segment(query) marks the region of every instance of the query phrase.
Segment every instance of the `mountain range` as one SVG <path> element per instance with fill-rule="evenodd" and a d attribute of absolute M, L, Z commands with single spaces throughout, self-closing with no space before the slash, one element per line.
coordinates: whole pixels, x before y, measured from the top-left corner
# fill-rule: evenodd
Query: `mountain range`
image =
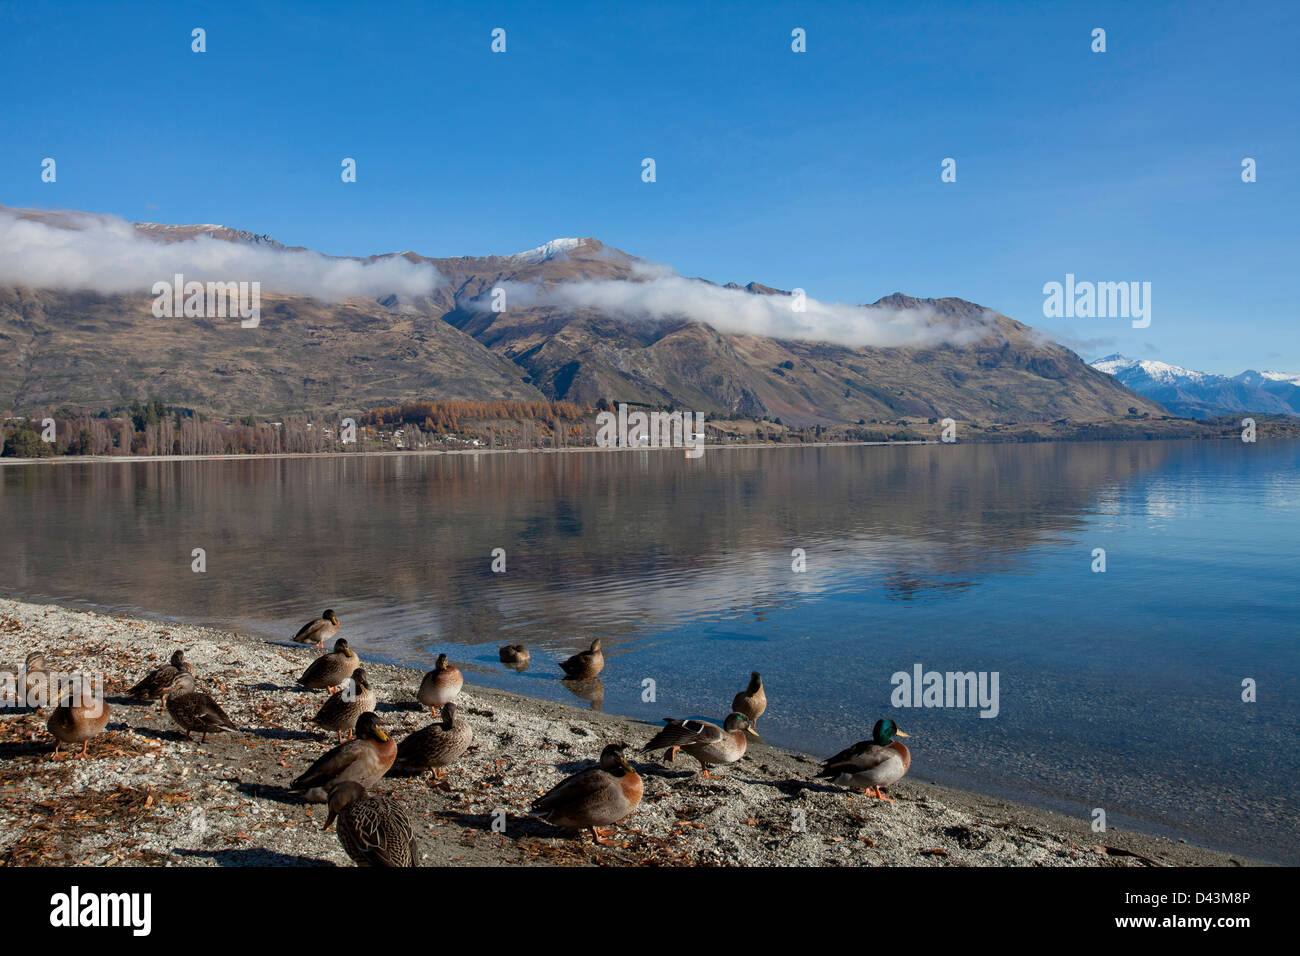
<path fill-rule="evenodd" d="M 1300 375 L 1271 371 L 1248 370 L 1232 377 L 1196 371 L 1157 361 L 1131 359 L 1119 354 L 1112 354 L 1091 362 L 1092 367 L 1112 376 L 1135 392 L 1161 404 L 1178 416 L 1201 419 L 1242 412 L 1261 414 L 1300 415 Z"/>
<path fill-rule="evenodd" d="M 1123 379 L 1098 369 L 1021 323 L 961 298 L 916 298 L 896 293 L 866 305 L 835 307 L 843 344 L 789 336 L 764 326 L 749 332 L 734 316 L 787 314 L 798 293 L 753 282 L 720 284 L 675 276 L 666 288 L 692 302 L 696 292 L 723 306 L 703 322 L 688 310 L 641 315 L 618 303 L 654 290 L 663 270 L 592 238 L 562 238 L 518 254 L 433 258 L 407 252 L 361 258 L 317 257 L 332 264 L 433 267 L 439 280 L 425 293 L 401 289 L 328 301 L 308 295 L 263 291 L 261 325 L 250 331 L 225 318 L 155 318 L 150 294 L 111 288 L 113 273 L 86 288 L 55 287 L 56 280 L 22 281 L 7 277 L 0 286 L 0 404 L 20 414 L 61 405 L 92 411 L 150 397 L 219 416 L 341 412 L 416 400 L 548 399 L 592 403 L 602 398 L 703 412 L 711 418 L 779 418 L 792 425 L 935 417 L 984 422 L 1090 421 L 1136 413 L 1165 414 L 1157 399 L 1136 394 Z M 161 244 L 219 242 L 273 256 L 304 252 L 261 234 L 215 225 L 120 224 L 134 231 L 132 251 L 153 254 Z M 0 213 L 53 228 L 79 230 L 78 214 L 0 208 Z M 902 345 L 854 344 L 863 328 L 910 336 Z M 513 300 L 503 312 L 492 309 L 493 291 L 506 288 Z"/>

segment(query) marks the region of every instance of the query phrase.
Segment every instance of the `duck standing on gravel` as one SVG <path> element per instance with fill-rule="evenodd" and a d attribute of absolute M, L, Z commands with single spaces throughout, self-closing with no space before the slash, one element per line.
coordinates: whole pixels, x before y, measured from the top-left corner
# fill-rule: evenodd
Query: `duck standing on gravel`
<path fill-rule="evenodd" d="M 88 741 L 104 731 L 109 719 L 109 706 L 102 696 L 95 696 L 91 690 L 78 681 L 67 698 L 55 709 L 47 723 L 47 729 L 57 740 L 50 759 L 57 759 L 60 745 L 64 743 L 82 743 L 81 757 L 88 756 Z"/>
<path fill-rule="evenodd" d="M 436 722 L 413 732 L 398 744 L 396 766 L 405 771 L 418 773 L 433 768 L 435 777 L 441 777 L 441 768 L 451 765 L 467 751 L 473 739 L 473 731 L 467 722 L 458 715 L 457 705 L 453 701 L 443 705 L 441 722 Z"/>
<path fill-rule="evenodd" d="M 636 809 L 642 797 L 643 787 L 641 778 L 624 757 L 625 744 L 610 745 L 603 749 L 598 766 L 587 769 L 565 779 L 531 805 L 532 814 L 552 824 L 577 830 L 590 829 L 595 843 L 603 843 L 598 827 L 611 825 L 623 819 Z"/>
<path fill-rule="evenodd" d="M 558 665 L 564 671 L 567 679 L 588 679 L 595 678 L 602 670 L 604 666 L 604 658 L 601 648 L 601 640 L 598 638 L 592 641 L 589 649 L 572 656 Z"/>
<path fill-rule="evenodd" d="M 359 657 L 350 648 L 346 639 L 340 638 L 335 641 L 333 652 L 321 656 L 315 659 L 298 679 L 297 684 L 310 689 L 326 689 L 333 693 L 360 665 Z"/>
<path fill-rule="evenodd" d="M 417 693 L 417 698 L 422 705 L 430 708 L 432 713 L 437 716 L 439 707 L 451 702 L 461 691 L 464 681 L 463 676 L 459 669 L 448 663 L 446 654 L 439 654 L 434 669 L 424 675 Z"/>
<path fill-rule="evenodd" d="M 339 623 L 334 611 L 326 608 L 322 613 L 320 617 L 308 622 L 294 636 L 293 641 L 300 644 L 315 646 L 317 650 L 323 651 L 325 642 L 335 637 L 339 628 Z"/>
<path fill-rule="evenodd" d="M 755 734 L 757 734 L 757 720 L 766 710 L 767 700 L 760 672 L 755 671 L 751 673 L 750 681 L 746 689 L 735 695 L 732 708 L 733 712 L 739 713 L 749 718 Z"/>
<path fill-rule="evenodd" d="M 829 779 L 831 783 L 850 788 L 862 788 L 864 792 L 883 800 L 895 802 L 880 792 L 879 787 L 895 783 L 907 773 L 911 760 L 910 750 L 896 737 L 907 737 L 891 719 L 881 719 L 874 726 L 871 739 L 857 743 L 828 759 L 817 777 Z"/>
<path fill-rule="evenodd" d="M 191 740 L 193 731 L 201 733 L 201 743 L 205 743 L 207 734 L 239 729 L 220 706 L 210 695 L 198 691 L 193 678 L 189 673 L 181 671 L 164 691 L 164 703 L 174 722 L 185 731 L 186 740 Z"/>
<path fill-rule="evenodd" d="M 667 725 L 643 748 L 643 752 L 666 748 L 665 759 L 671 762 L 679 748 L 700 762 L 703 777 L 711 777 L 708 771 L 710 765 L 735 763 L 745 755 L 748 746 L 747 734 L 754 733 L 746 716 L 739 713 L 733 713 L 726 718 L 722 727 L 703 721 L 688 719 L 666 719 Z"/>
<path fill-rule="evenodd" d="M 396 757 L 397 747 L 395 741 L 383 731 L 381 723 L 373 712 L 366 712 L 359 717 L 356 724 L 356 735 L 354 739 L 336 746 L 319 758 L 301 775 L 291 783 L 291 790 L 306 791 L 305 798 L 310 802 L 327 802 L 329 788 L 334 784 L 352 781 L 367 789 L 372 788 L 390 769 Z"/>
<path fill-rule="evenodd" d="M 49 704 L 51 683 L 45 656 L 42 652 L 34 651 L 27 655 L 24 663 L 21 680 L 23 695 L 22 705 L 40 710 Z"/>
<path fill-rule="evenodd" d="M 137 700 L 160 700 L 176 678 L 182 673 L 194 674 L 194 668 L 184 660 L 184 650 L 178 649 L 171 655 L 170 662 L 154 669 L 127 691 L 127 697 Z"/>
<path fill-rule="evenodd" d="M 396 867 L 418 866 L 419 853 L 410 820 L 402 806 L 385 794 L 368 794 L 364 787 L 351 780 L 331 786 L 328 796 L 329 813 L 323 828 L 327 831 L 337 817 L 337 834 L 345 852 L 359 866 Z"/>
<path fill-rule="evenodd" d="M 321 706 L 317 714 L 309 720 L 325 730 L 333 729 L 337 732 L 339 744 L 343 742 L 343 732 L 348 731 L 350 735 L 362 713 L 375 711 L 376 697 L 369 684 L 365 669 L 359 666 L 351 675 L 351 687 L 345 687 L 334 694 Z"/>

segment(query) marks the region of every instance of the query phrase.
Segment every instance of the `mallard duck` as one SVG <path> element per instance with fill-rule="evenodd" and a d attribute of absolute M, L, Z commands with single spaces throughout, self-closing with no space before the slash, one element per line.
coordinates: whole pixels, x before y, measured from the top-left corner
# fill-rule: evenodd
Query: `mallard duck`
<path fill-rule="evenodd" d="M 499 649 L 499 658 L 502 663 L 521 670 L 527 667 L 530 662 L 530 653 L 526 646 L 519 644 L 511 644 Z"/>
<path fill-rule="evenodd" d="M 452 764 L 466 752 L 473 740 L 473 731 L 466 721 L 458 716 L 456 703 L 450 702 L 443 706 L 441 722 L 431 724 L 412 733 L 398 744 L 396 765 L 404 770 L 418 773 L 432 768 L 436 777 L 440 776 L 441 768 Z"/>
<path fill-rule="evenodd" d="M 439 654 L 435 664 L 435 668 L 424 675 L 417 693 L 417 698 L 422 705 L 430 707 L 432 713 L 436 716 L 439 707 L 452 701 L 461 691 L 464 681 L 463 676 L 458 668 L 448 663 L 446 654 Z"/>
<path fill-rule="evenodd" d="M 127 692 L 128 697 L 138 700 L 148 700 L 161 699 L 167 689 L 181 672 L 194 674 L 193 667 L 184 660 L 184 651 L 179 649 L 172 654 L 169 663 L 156 668 L 151 671 Z"/>
<path fill-rule="evenodd" d="M 191 741 L 193 732 L 201 732 L 201 743 L 205 743 L 207 734 L 239 729 L 212 697 L 206 693 L 198 692 L 193 678 L 188 672 L 180 671 L 164 691 L 165 706 L 175 723 L 185 731 L 186 739 Z"/>
<path fill-rule="evenodd" d="M 595 843 L 602 843 L 598 827 L 611 825 L 623 819 L 639 805 L 643 791 L 642 779 L 623 756 L 626 744 L 610 745 L 603 749 L 598 766 L 584 770 L 565 779 L 532 804 L 531 813 L 552 824 L 577 830 L 590 829 Z"/>
<path fill-rule="evenodd" d="M 332 694 L 360 665 L 360 659 L 350 648 L 346 639 L 340 638 L 335 641 L 333 652 L 321 656 L 315 659 L 298 679 L 297 684 L 312 689 L 328 689 Z"/>
<path fill-rule="evenodd" d="M 350 679 L 352 686 L 346 687 L 329 697 L 311 721 L 326 730 L 333 729 L 337 731 L 339 743 L 343 738 L 343 732 L 353 730 L 361 714 L 374 711 L 376 704 L 376 697 L 368 682 L 364 667 L 358 667 L 353 673 Z"/>
<path fill-rule="evenodd" d="M 24 663 L 21 679 L 23 698 L 21 702 L 23 706 L 41 709 L 50 704 L 50 678 L 45 657 L 42 652 L 36 651 L 28 654 Z"/>
<path fill-rule="evenodd" d="M 294 642 L 306 645 L 313 645 L 319 650 L 323 650 L 325 642 L 335 636 L 339 628 L 339 623 L 334 611 L 330 609 L 325 609 L 319 618 L 310 621 L 299 630 L 293 638 Z"/>
<path fill-rule="evenodd" d="M 328 787 L 337 783 L 353 781 L 368 789 L 374 786 L 387 772 L 395 760 L 397 749 L 395 741 L 383 731 L 380 721 L 372 711 L 359 716 L 356 725 L 356 735 L 354 739 L 336 746 L 319 758 L 301 775 L 291 783 L 291 790 L 306 791 L 305 798 L 310 802 L 326 802 Z"/>
<path fill-rule="evenodd" d="M 323 828 L 327 831 L 337 817 L 337 832 L 340 842 L 348 856 L 360 866 L 409 867 L 418 865 L 419 853 L 410 820 L 401 805 L 384 794 L 368 794 L 364 787 L 353 781 L 346 781 L 331 786 L 328 796 L 329 813 Z"/>
<path fill-rule="evenodd" d="M 598 637 L 591 644 L 589 649 L 572 656 L 559 664 L 568 679 L 588 679 L 596 677 L 604 667 L 604 659 L 601 647 L 601 641 Z"/>
<path fill-rule="evenodd" d="M 722 727 L 703 721 L 666 718 L 667 725 L 643 748 L 643 752 L 666 748 L 665 759 L 671 762 L 679 748 L 700 762 L 702 774 L 709 778 L 708 767 L 712 765 L 733 763 L 741 759 L 747 751 L 747 733 L 754 733 L 746 716 L 738 712 L 727 717 Z"/>
<path fill-rule="evenodd" d="M 53 712 L 47 723 L 47 729 L 57 740 L 50 759 L 57 759 L 61 743 L 82 743 L 81 757 L 87 756 L 89 740 L 103 732 L 108 722 L 110 709 L 106 701 L 83 686 L 74 686 L 70 694 Z"/>
<path fill-rule="evenodd" d="M 831 783 L 850 788 L 861 788 L 869 795 L 874 788 L 874 797 L 891 802 L 895 802 L 880 792 L 879 787 L 895 783 L 906 774 L 910 766 L 910 750 L 895 737 L 907 737 L 891 719 L 881 719 L 874 726 L 871 740 L 859 742 L 828 759 L 817 777 L 829 779 Z"/>
<path fill-rule="evenodd" d="M 735 695 L 732 708 L 733 712 L 739 713 L 749 718 L 755 733 L 757 734 L 757 720 L 765 711 L 767 704 L 767 700 L 760 673 L 756 671 L 751 673 L 750 681 L 746 689 Z"/>

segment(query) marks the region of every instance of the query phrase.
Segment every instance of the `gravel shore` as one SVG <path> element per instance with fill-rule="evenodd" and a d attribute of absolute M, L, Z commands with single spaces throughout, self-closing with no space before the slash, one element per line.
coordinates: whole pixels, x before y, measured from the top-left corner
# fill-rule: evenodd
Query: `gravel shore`
<path fill-rule="evenodd" d="M 888 792 L 898 800 L 888 804 L 813 780 L 819 761 L 754 743 L 745 759 L 702 779 L 688 757 L 667 766 L 638 750 L 656 731 L 650 724 L 467 684 L 457 703 L 476 734 L 470 751 L 440 778 L 387 776 L 380 788 L 404 804 L 414 823 L 424 865 L 1017 865 L 1062 866 L 1249 865 L 1244 859 L 1126 830 L 1092 834 L 1086 821 L 905 778 Z M 55 741 L 44 729 L 50 710 L 0 709 L 0 865 L 351 865 L 334 832 L 321 831 L 327 809 L 287 790 L 290 781 L 336 741 L 307 722 L 326 695 L 294 686 L 315 651 L 225 632 L 0 599 L 0 669 L 15 673 L 29 651 L 44 651 L 50 670 L 102 673 L 111 713 L 107 732 L 90 742 L 88 758 L 49 759 Z M 609 742 L 623 742 L 646 784 L 642 805 L 600 846 L 525 815 L 528 804 L 568 773 L 591 765 Z M 214 696 L 242 731 L 187 741 L 159 705 L 126 701 L 125 689 L 182 647 L 202 689 Z M 431 721 L 414 700 L 421 674 L 408 668 L 365 662 L 385 728 L 399 739 Z M 505 831 L 492 829 L 504 810 Z"/>

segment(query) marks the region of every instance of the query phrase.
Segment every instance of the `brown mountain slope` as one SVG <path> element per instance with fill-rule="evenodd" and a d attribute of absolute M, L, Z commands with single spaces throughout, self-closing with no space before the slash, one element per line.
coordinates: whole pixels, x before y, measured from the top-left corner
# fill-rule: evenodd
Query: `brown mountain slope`
<path fill-rule="evenodd" d="M 298 296 L 263 294 L 261 327 L 241 330 L 237 320 L 154 319 L 148 297 L 0 287 L 0 406 L 23 412 L 60 404 L 96 409 L 155 395 L 176 404 L 225 415 L 354 410 L 408 400 L 542 398 L 593 402 L 600 398 L 663 405 L 703 412 L 712 417 L 765 416 L 796 424 L 924 416 L 983 421 L 1085 420 L 1123 415 L 1131 407 L 1158 415 L 1164 411 L 1021 324 L 958 298 L 913 300 L 900 294 L 881 299 L 875 308 L 926 308 L 947 324 L 979 326 L 985 334 L 974 347 L 860 348 L 728 333 L 690 319 L 631 320 L 585 308 L 522 304 L 519 295 L 499 314 L 487 307 L 494 286 L 547 288 L 578 279 L 641 281 L 639 260 L 593 239 L 564 240 L 515 256 L 432 258 L 401 252 L 408 261 L 432 263 L 445 279 L 430 298 L 411 301 L 394 295 L 329 304 Z M 285 249 L 270 237 L 219 226 L 136 225 L 137 233 L 164 243 L 205 235 L 228 241 Z M 756 295 L 789 294 L 752 281 L 743 291 Z M 62 213 L 20 213 L 61 226 Z"/>

